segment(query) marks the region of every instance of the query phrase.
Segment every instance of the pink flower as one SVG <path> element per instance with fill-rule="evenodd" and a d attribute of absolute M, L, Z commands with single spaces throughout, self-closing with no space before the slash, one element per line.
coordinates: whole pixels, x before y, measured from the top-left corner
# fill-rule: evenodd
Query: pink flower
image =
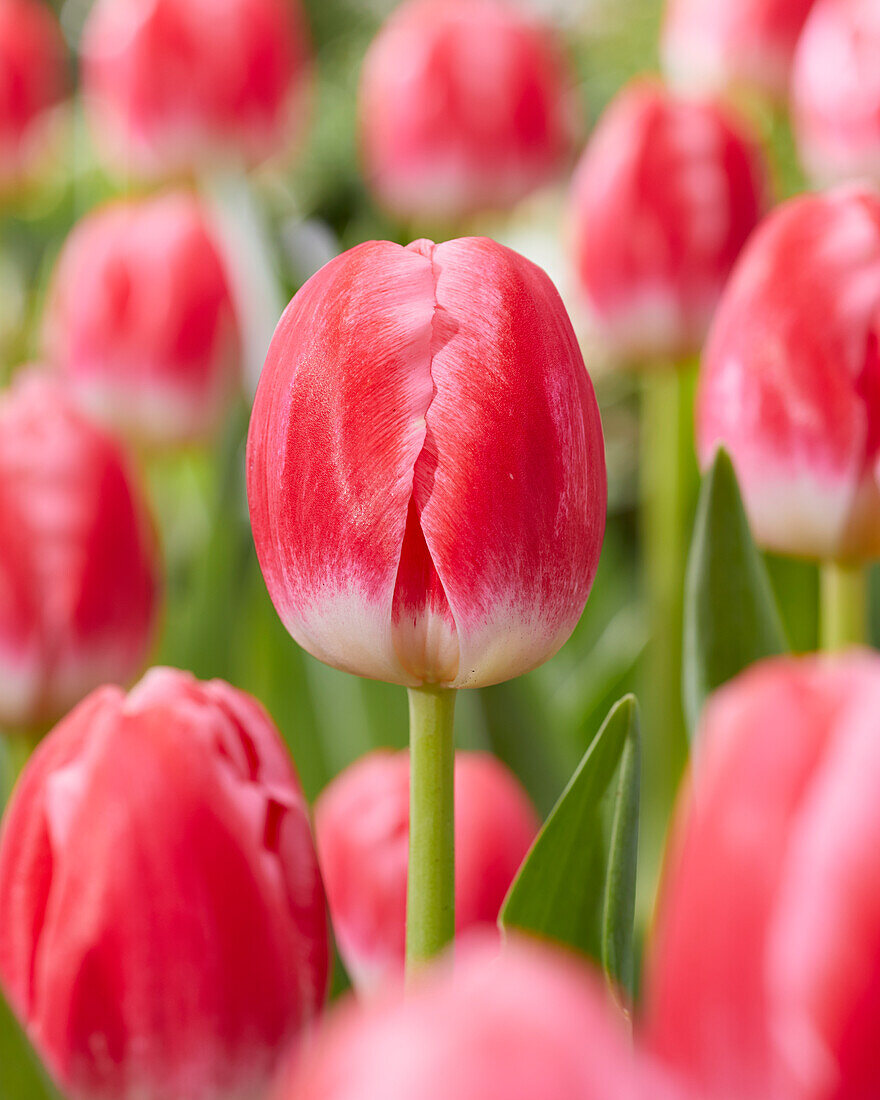
<path fill-rule="evenodd" d="M 704 715 L 691 779 L 680 806 L 659 909 L 648 983 L 648 1031 L 658 1052 L 717 1100 L 865 1100 L 876 1095 L 880 1071 L 880 861 L 880 804 L 876 795 L 880 780 L 880 658 L 854 652 L 843 659 L 782 659 L 761 663 L 718 692 Z"/>
<path fill-rule="evenodd" d="M 102 682 L 130 680 L 143 666 L 152 639 L 157 567 L 154 539 L 142 497 L 119 446 L 80 414 L 50 380 L 29 371 L 0 397 L 0 729 L 29 728 L 54 719 Z"/>
<path fill-rule="evenodd" d="M 793 117 L 801 158 L 812 176 L 823 182 L 867 177 L 880 184 L 880 7 L 875 0 L 821 0 L 814 8 L 806 23 L 795 54 L 792 84 Z"/>
<path fill-rule="evenodd" d="M 227 166 L 249 166 L 288 149 L 301 128 L 309 63 L 308 38 L 299 0 L 96 0 L 83 31 L 83 88 L 91 127 L 106 158 L 117 167 L 147 177 L 167 177 Z"/>
<path fill-rule="evenodd" d="M 44 327 L 47 356 L 86 407 L 105 422 L 139 441 L 159 445 L 205 439 L 216 430 L 233 397 L 240 372 L 241 346 L 229 282 L 206 216 L 196 198 L 184 192 L 172 192 L 150 199 L 112 203 L 85 217 L 74 229 L 63 249 L 53 279 Z"/>
<path fill-rule="evenodd" d="M 564 170 L 575 132 L 570 78 L 563 54 L 548 32 L 500 0 L 411 0 L 394 13 L 372 45 L 365 59 L 360 94 L 361 145 L 367 179 L 379 200 L 397 216 L 456 220 L 483 209 L 505 209 Z"/>
<path fill-rule="evenodd" d="M 248 444 L 248 491 L 255 542 L 266 583 L 279 614 L 293 637 L 316 657 L 350 672 L 408 685 L 480 686 L 520 674 L 549 658 L 568 637 L 584 607 L 594 576 L 604 531 L 606 484 L 601 424 L 591 384 L 561 299 L 541 269 L 489 239 L 468 238 L 437 244 L 421 240 L 404 248 L 384 241 L 362 244 L 332 261 L 311 279 L 290 303 L 275 332 L 257 394 Z"/>
<path fill-rule="evenodd" d="M 379 751 L 368 754 L 336 778 L 322 794 L 316 806 L 317 843 L 337 944 L 355 987 L 367 993 L 390 978 L 403 977 L 409 820 L 409 753 Z M 509 887 L 539 828 L 534 808 L 516 778 L 494 757 L 486 753 L 458 752 L 455 767 L 455 820 L 456 926 L 459 934 L 476 925 L 494 925 Z"/>
<path fill-rule="evenodd" d="M 872 557 L 880 553 L 880 498 L 877 479 L 880 441 L 880 196 L 870 190 L 847 187 L 822 195 L 803 196 L 785 204 L 769 217 L 748 245 L 724 295 L 703 359 L 696 409 L 698 450 L 702 464 L 707 465 L 719 443 L 732 454 L 755 536 L 762 545 L 780 552 L 824 558 Z"/>
<path fill-rule="evenodd" d="M 324 897 L 299 781 L 277 732 L 257 701 L 220 681 L 202 683 L 175 669 L 153 669 L 129 695 L 109 686 L 94 692 L 51 733 L 26 768 L 9 805 L 0 838 L 0 975 L 4 990 L 34 1043 L 70 1100 L 212 1100 L 261 1095 L 286 1043 L 322 1008 L 327 984 L 328 943 Z"/>

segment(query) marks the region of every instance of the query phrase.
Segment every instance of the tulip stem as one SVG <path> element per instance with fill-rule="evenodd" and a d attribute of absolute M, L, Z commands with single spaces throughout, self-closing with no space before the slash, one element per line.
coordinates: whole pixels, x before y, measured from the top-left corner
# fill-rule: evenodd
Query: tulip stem
<path fill-rule="evenodd" d="M 439 953 L 455 936 L 454 849 L 454 719 L 455 691 L 431 687 L 409 689 L 410 737 L 410 810 L 406 934 L 406 965 L 408 977 L 423 963 Z"/>
<path fill-rule="evenodd" d="M 867 570 L 860 564 L 846 564 L 828 561 L 822 565 L 820 573 L 820 645 L 824 651 L 837 651 L 852 645 L 865 645 L 868 641 L 868 617 Z"/>

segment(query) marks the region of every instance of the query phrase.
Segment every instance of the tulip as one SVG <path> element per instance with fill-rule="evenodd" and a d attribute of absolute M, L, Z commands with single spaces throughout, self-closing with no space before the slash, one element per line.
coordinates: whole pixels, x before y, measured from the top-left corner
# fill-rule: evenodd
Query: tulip
<path fill-rule="evenodd" d="M 298 0 L 96 0 L 85 25 L 82 41 L 84 94 L 90 125 L 102 154 L 112 165 L 149 178 L 187 175 L 211 168 L 249 167 L 288 149 L 301 128 L 309 61 L 308 38 Z"/>
<path fill-rule="evenodd" d="M 806 23 L 796 51 L 793 69 L 792 92 L 794 123 L 801 159 L 815 179 L 824 182 L 865 176 L 880 184 L 880 8 L 874 0 L 822 0 L 814 8 Z"/>
<path fill-rule="evenodd" d="M 876 791 L 880 782 L 877 718 L 880 713 L 880 660 L 864 651 L 841 658 L 774 659 L 754 667 L 717 692 L 704 714 L 692 776 L 677 816 L 651 954 L 647 1002 L 647 1031 L 657 1051 L 715 1100 L 864 1100 L 876 1096 L 880 1070 L 880 985 L 880 876 L 877 858 L 880 830 Z"/>
<path fill-rule="evenodd" d="M 37 727 L 58 717 L 97 685 L 109 681 L 127 682 L 140 670 L 152 639 L 157 568 L 153 535 L 139 488 L 118 445 L 79 413 L 60 389 L 44 376 L 27 371 L 0 398 L 0 727 L 8 731 Z"/>
<path fill-rule="evenodd" d="M 262 1095 L 285 1046 L 321 1008 L 327 986 L 328 948 L 325 902 L 301 788 L 282 741 L 257 701 L 221 681 L 202 683 L 175 669 L 153 669 L 127 696 L 115 687 L 99 688 L 57 726 L 31 759 L 12 797 L 0 837 L 0 982 L 30 1038 L 70 1100 L 225 1100 Z"/>
<path fill-rule="evenodd" d="M 454 222 L 482 210 L 504 210 L 564 170 L 576 129 L 569 72 L 562 53 L 549 32 L 506 3 L 495 0 L 409 0 L 394 13 L 371 46 L 364 63 L 359 102 L 361 147 L 367 180 L 379 201 L 397 216 Z"/>
<path fill-rule="evenodd" d="M 196 198 L 182 191 L 140 201 L 116 201 L 85 217 L 74 229 L 63 248 L 54 275 L 44 325 L 46 355 L 90 413 L 137 441 L 157 446 L 204 440 L 216 431 L 233 398 L 240 371 L 240 339 L 228 278 L 206 217 Z"/>
<path fill-rule="evenodd" d="M 316 832 L 318 849 L 338 948 L 356 988 L 365 993 L 403 972 L 409 819 L 409 754 L 382 750 L 366 755 L 331 782 L 316 804 Z M 494 926 L 507 891 L 539 828 L 535 810 L 517 780 L 494 756 L 478 752 L 458 752 L 455 762 L 456 931 L 460 934 L 476 926 Z"/>

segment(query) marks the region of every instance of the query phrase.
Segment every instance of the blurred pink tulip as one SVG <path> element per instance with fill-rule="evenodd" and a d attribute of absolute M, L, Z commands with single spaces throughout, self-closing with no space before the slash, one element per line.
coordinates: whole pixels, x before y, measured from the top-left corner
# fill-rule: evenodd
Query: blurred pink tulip
<path fill-rule="evenodd" d="M 876 797 L 880 780 L 880 658 L 855 652 L 841 659 L 779 659 L 758 665 L 718 692 L 704 714 L 691 780 L 681 801 L 660 901 L 648 980 L 648 1032 L 658 1053 L 716 1100 L 868 1100 L 877 1096 L 880 1074 L 880 866 L 880 803 Z"/>
<path fill-rule="evenodd" d="M 638 80 L 617 96 L 602 118 L 574 177 L 571 201 L 575 263 L 582 292 L 599 336 L 617 358 L 641 363 L 679 358 L 698 351 L 733 263 L 762 213 L 767 180 L 761 155 L 744 127 L 717 105 L 675 96 L 654 81 Z"/>
<path fill-rule="evenodd" d="M 171 192 L 147 200 L 114 202 L 86 216 L 74 229 L 63 248 L 52 283 L 44 325 L 46 357 L 57 368 L 86 408 L 106 423 L 142 443 L 161 445 L 203 440 L 216 431 L 233 398 L 241 369 L 240 337 L 227 275 L 205 214 L 197 199 L 185 192 Z"/>
<path fill-rule="evenodd" d="M 515 676 L 547 660 L 567 639 L 583 610 L 595 573 L 604 531 L 606 484 L 602 431 L 595 396 L 564 306 L 546 274 L 522 257 L 486 238 L 466 238 L 435 245 L 423 239 L 404 248 L 387 242 L 367 242 L 334 259 L 310 280 L 287 307 L 273 338 L 255 402 L 248 447 L 248 493 L 257 552 L 274 606 L 294 638 L 318 659 L 358 674 L 413 686 L 433 682 L 452 687 L 479 686 Z"/>
<path fill-rule="evenodd" d="M 153 669 L 129 695 L 109 686 L 94 692 L 53 731 L 28 764 L 13 794 L 0 837 L 0 978 L 8 999 L 70 1100 L 225 1100 L 262 1095 L 286 1044 L 322 1007 L 327 986 L 328 938 L 323 892 L 299 781 L 275 728 L 255 700 L 220 681 L 202 683 L 175 669 Z"/>
<path fill-rule="evenodd" d="M 0 396 L 0 729 L 32 728 L 54 719 L 99 684 L 108 681 L 128 682 L 142 667 L 152 638 L 157 566 L 154 538 L 141 495 L 119 446 L 79 413 L 57 386 L 37 373 L 27 372 Z"/>
<path fill-rule="evenodd" d="M 697 444 L 702 465 L 708 465 L 719 443 L 732 454 L 756 539 L 765 547 L 785 553 L 821 558 L 856 559 L 880 555 L 880 195 L 866 188 L 844 187 L 826 194 L 802 196 L 783 205 L 766 220 L 747 247 L 721 302 L 703 360 L 696 407 Z"/>
<path fill-rule="evenodd" d="M 366 993 L 390 979 L 403 978 L 409 819 L 409 756 L 407 752 L 376 751 L 357 761 L 328 786 L 316 804 L 317 845 L 337 944 L 356 989 Z M 505 895 L 540 826 L 534 809 L 518 781 L 496 758 L 487 753 L 458 752 L 455 765 L 455 826 L 456 926 L 459 934 L 476 925 L 495 925 Z"/>
<path fill-rule="evenodd" d="M 398 217 L 455 220 L 483 210 L 505 209 L 564 170 L 577 131 L 570 77 L 562 51 L 548 32 L 508 3 L 497 0 L 409 0 L 393 14 L 372 45 L 365 59 L 360 92 L 361 145 L 367 180 L 379 200 Z"/>

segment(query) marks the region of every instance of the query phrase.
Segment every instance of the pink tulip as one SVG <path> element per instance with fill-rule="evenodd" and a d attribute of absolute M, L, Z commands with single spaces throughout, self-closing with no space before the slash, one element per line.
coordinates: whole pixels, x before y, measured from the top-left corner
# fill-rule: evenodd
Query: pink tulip
<path fill-rule="evenodd" d="M 574 258 L 581 287 L 594 325 L 603 341 L 618 358 L 639 361 L 678 358 L 698 351 L 731 267 L 762 212 L 765 192 L 764 163 L 746 130 L 719 107 L 707 102 L 676 97 L 654 81 L 640 80 L 626 88 L 609 107 L 583 157 L 573 183 L 571 205 L 574 236 Z"/>
<path fill-rule="evenodd" d="M 108 681 L 127 682 L 140 670 L 152 639 L 157 569 L 153 536 L 141 495 L 118 445 L 85 419 L 49 379 L 28 371 L 0 397 L 0 729 L 33 727 L 54 719 L 99 684 Z"/>
<path fill-rule="evenodd" d="M 801 157 L 813 178 L 825 182 L 866 176 L 880 184 L 880 6 L 876 0 L 819 0 L 807 21 L 795 55 L 792 88 L 794 122 Z"/>
<path fill-rule="evenodd" d="M 288 149 L 301 130 L 309 61 L 308 38 L 299 0 L 96 0 L 83 31 L 83 82 L 90 125 L 105 157 L 115 166 L 148 177 L 169 177 L 219 167 L 247 167 Z"/>
<path fill-rule="evenodd" d="M 403 977 L 409 819 L 409 753 L 378 751 L 365 756 L 336 778 L 323 793 L 316 806 L 317 843 L 337 944 L 355 987 L 367 993 L 390 978 Z M 486 753 L 458 752 L 455 765 L 455 825 L 456 925 L 459 934 L 477 925 L 494 925 L 509 887 L 540 826 L 534 808 L 516 778 L 494 757 Z"/>
<path fill-rule="evenodd" d="M 876 1096 L 880 1074 L 880 865 L 876 856 L 880 845 L 880 755 L 877 732 L 880 709 L 880 658 L 855 652 L 841 659 L 778 659 L 757 666 L 717 693 L 705 713 L 688 790 L 682 799 L 661 897 L 648 984 L 648 1030 L 660 1055 L 685 1072 L 715 1100 L 868 1100 Z"/>
<path fill-rule="evenodd" d="M 601 422 L 589 377 L 561 299 L 545 274 L 524 258 L 488 239 L 468 238 L 435 245 L 423 239 L 405 248 L 386 242 L 366 242 L 335 259 L 314 276 L 292 300 L 276 329 L 257 393 L 248 446 L 248 491 L 255 542 L 266 583 L 280 616 L 295 639 L 318 658 L 350 672 L 413 686 L 434 682 L 448 687 L 480 686 L 518 675 L 549 658 L 567 638 L 582 612 L 595 572 L 604 531 L 606 484 Z"/>
<path fill-rule="evenodd" d="M 283 1048 L 322 1007 L 327 984 L 328 948 L 325 902 L 299 780 L 275 728 L 256 700 L 220 681 L 202 683 L 175 669 L 153 669 L 129 695 L 109 686 L 95 691 L 57 727 L 28 764 L 7 811 L 0 840 L 0 978 L 12 1006 L 69 1100 L 228 1100 L 262 1095 Z"/>
<path fill-rule="evenodd" d="M 360 92 L 361 145 L 367 179 L 379 200 L 396 215 L 404 217 L 455 220 L 485 209 L 506 209 L 565 168 L 576 128 L 568 69 L 563 54 L 549 33 L 507 3 L 496 0 L 411 0 L 394 13 L 372 45 L 365 59 Z"/>
<path fill-rule="evenodd" d="M 83 404 L 97 417 L 138 441 L 158 445 L 203 440 L 215 432 L 233 398 L 240 371 L 241 347 L 229 281 L 205 214 L 196 198 L 180 191 L 141 201 L 114 202 L 87 216 L 75 227 L 63 249 L 54 276 L 44 327 L 47 358 L 58 368 Z"/>
<path fill-rule="evenodd" d="M 675 85 L 694 92 L 756 92 L 783 101 L 787 94 L 792 57 L 800 32 L 815 0 L 668 0 L 660 47 L 664 70 Z"/>
<path fill-rule="evenodd" d="M 880 440 L 880 196 L 871 190 L 847 187 L 822 195 L 804 196 L 788 202 L 770 216 L 747 247 L 725 293 L 704 355 L 696 411 L 698 449 L 703 466 L 708 465 L 718 444 L 724 444 L 733 458 L 756 539 L 764 546 L 781 552 L 825 558 L 860 558 L 880 555 L 880 496 L 877 483 Z"/>

